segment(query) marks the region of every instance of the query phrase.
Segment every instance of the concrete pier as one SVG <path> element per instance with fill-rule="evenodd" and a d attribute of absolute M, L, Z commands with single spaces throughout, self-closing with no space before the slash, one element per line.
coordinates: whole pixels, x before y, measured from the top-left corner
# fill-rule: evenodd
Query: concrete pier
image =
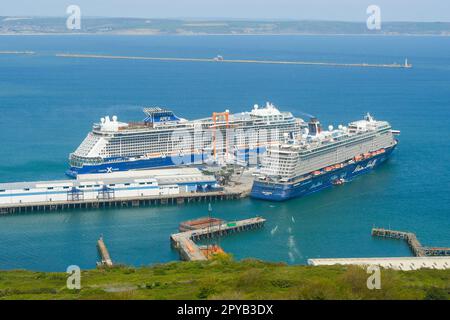
<path fill-rule="evenodd" d="M 101 262 L 100 264 L 104 266 L 111 267 L 113 266 L 113 263 L 106 246 L 104 242 L 102 235 L 97 242 L 97 246 L 99 253 L 101 257 Z"/>
<path fill-rule="evenodd" d="M 388 238 L 405 240 L 408 244 L 415 256 L 419 257 L 438 256 L 450 256 L 450 248 L 438 247 L 426 247 L 421 244 L 414 233 L 394 230 L 385 229 L 381 228 L 372 228 L 372 236 Z"/>
<path fill-rule="evenodd" d="M 234 191 L 226 188 L 222 191 L 202 192 L 193 193 L 183 192 L 172 195 L 145 196 L 137 197 L 119 197 L 100 199 L 96 199 L 90 200 L 82 199 L 66 201 L 53 201 L 34 203 L 18 203 L 14 204 L 0 205 L 0 214 L 7 214 L 33 212 L 46 212 L 68 210 L 83 209 L 116 208 L 138 207 L 164 205 L 179 205 L 197 202 L 213 202 L 218 201 L 239 199 L 248 195 L 240 191 Z"/>
<path fill-rule="evenodd" d="M 376 265 L 388 269 L 392 269 L 406 271 L 415 270 L 424 268 L 429 269 L 436 269 L 441 270 L 450 269 L 450 257 L 385 257 L 381 258 L 348 258 L 326 259 L 308 259 L 308 264 L 313 266 L 336 265 L 350 265 L 369 266 Z"/>
<path fill-rule="evenodd" d="M 244 231 L 251 230 L 263 227 L 266 219 L 259 217 L 249 219 L 224 223 L 220 225 L 211 226 L 210 228 L 205 228 L 183 232 L 171 235 L 171 244 L 179 251 L 181 259 L 189 261 L 198 261 L 207 260 L 207 258 L 199 247 L 194 241 L 210 238 L 217 237 Z"/>

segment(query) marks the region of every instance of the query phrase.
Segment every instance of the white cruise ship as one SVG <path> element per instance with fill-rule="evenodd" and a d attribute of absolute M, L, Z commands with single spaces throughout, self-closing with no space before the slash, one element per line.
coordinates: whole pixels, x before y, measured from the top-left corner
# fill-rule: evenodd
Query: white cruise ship
<path fill-rule="evenodd" d="M 312 118 L 307 129 L 293 139 L 287 139 L 276 145 L 269 146 L 260 171 L 261 175 L 254 181 L 251 193 L 252 197 L 266 200 L 279 201 L 302 196 L 325 189 L 334 185 L 339 185 L 351 180 L 356 177 L 371 170 L 388 159 L 398 143 L 394 136 L 400 132 L 393 130 L 388 122 L 375 120 L 368 114 L 365 119 L 352 122 L 347 126 L 340 125 L 336 130 L 331 126 L 326 130 L 322 130 L 319 122 L 316 118 Z"/>
<path fill-rule="evenodd" d="M 181 166 L 205 163 L 214 163 L 221 164 L 232 161 L 245 165 L 258 163 L 260 156 L 269 145 L 279 142 L 282 138 L 293 137 L 305 124 L 303 120 L 295 118 L 290 112 L 282 112 L 271 103 L 267 103 L 264 107 L 254 106 L 250 112 L 232 114 L 227 110 L 223 112 L 216 112 L 209 118 L 194 120 L 188 120 L 177 117 L 172 111 L 160 107 L 144 108 L 145 118 L 142 122 L 120 122 L 116 116 L 102 118 L 100 122 L 93 125 L 93 129 L 77 149 L 69 156 L 70 168 L 66 173 L 70 176 L 75 177 L 79 174 L 101 173 L 162 167 Z"/>

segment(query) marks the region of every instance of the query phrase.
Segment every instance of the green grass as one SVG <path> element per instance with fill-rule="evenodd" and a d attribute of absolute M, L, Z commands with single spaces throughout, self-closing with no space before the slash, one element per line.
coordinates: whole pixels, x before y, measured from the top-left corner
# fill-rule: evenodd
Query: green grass
<path fill-rule="evenodd" d="M 450 299 L 450 270 L 443 271 L 435 270 L 403 271 L 381 270 L 381 290 L 367 290 L 366 282 L 369 275 L 363 268 L 351 266 L 328 266 L 324 267 L 296 266 L 252 260 L 237 262 L 228 257 L 222 257 L 208 262 L 176 262 L 138 268 L 119 266 L 113 268 L 82 271 L 80 290 L 70 290 L 66 288 L 67 273 L 49 273 L 18 270 L 14 271 L 0 271 L 0 299 L 446 299 Z"/>

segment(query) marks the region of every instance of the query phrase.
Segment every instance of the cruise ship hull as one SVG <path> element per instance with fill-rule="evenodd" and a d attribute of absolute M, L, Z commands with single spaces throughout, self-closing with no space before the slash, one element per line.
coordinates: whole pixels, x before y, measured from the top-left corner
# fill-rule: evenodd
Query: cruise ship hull
<path fill-rule="evenodd" d="M 386 149 L 384 153 L 346 166 L 302 181 L 290 183 L 282 183 L 259 181 L 254 181 L 250 197 L 254 198 L 272 201 L 282 201 L 300 197 L 320 191 L 332 186 L 339 180 L 347 182 L 361 175 L 369 172 L 380 165 L 387 160 L 395 148 L 396 145 Z"/>
<path fill-rule="evenodd" d="M 159 157 L 144 159 L 133 159 L 135 160 L 128 159 L 120 161 L 109 162 L 105 162 L 101 164 L 93 165 L 84 165 L 81 167 L 70 167 L 70 169 L 66 171 L 66 175 L 75 179 L 80 174 L 86 174 L 109 173 L 122 171 L 137 170 L 162 168 L 200 164 L 207 162 L 212 156 L 208 154 L 188 154 L 190 155 L 176 156 L 172 157 L 168 156 L 164 157 Z M 261 147 L 259 148 L 238 150 L 235 154 L 236 158 L 245 161 L 249 161 L 250 157 L 264 153 L 267 148 Z"/>
<path fill-rule="evenodd" d="M 110 173 L 114 172 L 123 171 L 146 169 L 169 167 L 175 166 L 175 161 L 170 157 L 160 157 L 156 158 L 135 160 L 130 161 L 130 160 L 114 162 L 106 163 L 95 165 L 83 165 L 83 167 L 72 167 L 66 171 L 66 175 L 70 177 L 76 178 L 77 175 L 82 174 Z M 180 162 L 187 161 L 189 157 L 180 157 Z"/>

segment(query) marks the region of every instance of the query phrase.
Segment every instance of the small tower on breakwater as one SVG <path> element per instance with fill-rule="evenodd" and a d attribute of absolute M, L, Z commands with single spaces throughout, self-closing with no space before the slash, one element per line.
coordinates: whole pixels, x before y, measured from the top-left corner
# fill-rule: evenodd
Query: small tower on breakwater
<path fill-rule="evenodd" d="M 408 59 L 406 58 L 405 57 L 404 68 L 410 68 L 413 66 L 410 64 L 408 64 Z"/>

